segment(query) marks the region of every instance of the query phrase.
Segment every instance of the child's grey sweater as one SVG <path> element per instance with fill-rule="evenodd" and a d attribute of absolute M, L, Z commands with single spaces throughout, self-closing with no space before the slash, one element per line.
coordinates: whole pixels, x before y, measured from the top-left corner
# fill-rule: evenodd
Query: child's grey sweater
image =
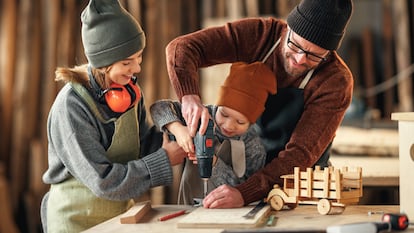
<path fill-rule="evenodd" d="M 265 149 L 255 129 L 254 125 L 251 125 L 246 133 L 238 137 L 234 137 L 230 138 L 223 135 L 222 134 L 217 126 L 215 129 L 215 134 L 216 138 L 220 143 L 227 139 L 242 140 L 245 144 L 246 168 L 245 175 L 239 179 L 231 167 L 218 157 L 218 159 L 213 169 L 211 178 L 208 180 L 216 187 L 223 184 L 228 184 L 232 186 L 239 184 L 243 182 L 256 171 L 263 167 L 265 163 L 266 153 Z M 175 121 L 181 121 L 185 126 L 185 122 L 182 116 L 180 103 L 176 101 L 166 100 L 160 100 L 151 105 L 150 110 L 154 124 L 162 130 L 165 130 L 165 125 Z M 207 107 L 212 116 L 213 120 L 215 119 L 215 115 L 217 111 L 217 106 L 213 105 L 207 105 Z M 216 147 L 220 145 L 216 145 Z"/>

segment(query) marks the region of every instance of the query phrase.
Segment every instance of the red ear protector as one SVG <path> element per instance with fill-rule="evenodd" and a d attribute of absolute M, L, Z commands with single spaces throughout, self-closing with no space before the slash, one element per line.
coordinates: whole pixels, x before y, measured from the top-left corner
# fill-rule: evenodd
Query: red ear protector
<path fill-rule="evenodd" d="M 108 105 L 112 111 L 120 113 L 124 112 L 128 109 L 136 104 L 141 97 L 140 91 L 136 84 L 136 79 L 135 77 L 126 85 L 122 85 L 114 83 L 107 89 L 103 91 L 104 96 L 106 101 Z"/>
<path fill-rule="evenodd" d="M 97 94 L 98 99 L 102 101 L 104 100 L 111 110 L 118 113 L 122 113 L 129 109 L 129 108 L 134 106 L 138 102 L 141 96 L 140 90 L 136 84 L 138 78 L 133 77 L 129 83 L 125 85 L 121 85 L 116 83 L 111 84 L 111 85 L 108 89 L 102 90 L 96 81 L 94 76 L 92 74 L 91 68 L 92 67 L 88 66 L 88 73 L 90 80 L 92 86 Z"/>

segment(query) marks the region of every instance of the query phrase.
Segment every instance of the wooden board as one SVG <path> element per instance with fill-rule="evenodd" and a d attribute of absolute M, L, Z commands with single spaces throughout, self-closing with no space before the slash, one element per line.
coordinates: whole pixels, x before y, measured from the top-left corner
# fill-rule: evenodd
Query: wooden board
<path fill-rule="evenodd" d="M 250 219 L 245 218 L 242 216 L 246 214 L 255 207 L 253 206 L 248 206 L 240 208 L 228 209 L 208 209 L 201 207 L 196 209 L 177 222 L 177 227 L 180 228 L 241 228 L 253 228 L 258 226 L 262 224 L 264 219 L 266 218 L 271 209 L 269 205 L 266 205 L 256 214 L 254 218 Z"/>
<path fill-rule="evenodd" d="M 339 168 L 346 166 L 349 167 L 354 167 L 358 166 L 362 168 L 362 181 L 364 187 L 370 186 L 377 187 L 385 187 L 389 186 L 394 187 L 398 187 L 399 183 L 399 157 L 385 157 L 363 156 L 339 155 L 332 155 L 330 159 L 332 166 Z"/>
<path fill-rule="evenodd" d="M 398 157 L 399 151 L 398 147 L 399 139 L 398 130 L 394 129 L 386 129 L 374 128 L 368 129 L 353 127 L 341 126 L 337 131 L 334 139 L 332 145 L 332 154 L 355 155 L 375 156 L 390 157 Z"/>
<path fill-rule="evenodd" d="M 151 208 L 151 204 L 149 201 L 147 202 L 137 204 L 132 207 L 125 213 L 120 217 L 120 223 L 123 224 L 133 224 L 138 223 Z"/>

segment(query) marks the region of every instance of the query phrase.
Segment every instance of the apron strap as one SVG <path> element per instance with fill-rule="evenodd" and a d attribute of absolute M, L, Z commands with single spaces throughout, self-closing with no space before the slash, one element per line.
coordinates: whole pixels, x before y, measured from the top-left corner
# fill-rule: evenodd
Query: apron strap
<path fill-rule="evenodd" d="M 233 170 L 237 176 L 238 177 L 240 178 L 244 176 L 246 169 L 246 162 L 245 149 L 245 145 L 243 141 L 237 140 L 230 140 L 231 146 L 231 156 L 232 158 Z"/>
<path fill-rule="evenodd" d="M 301 83 L 299 87 L 299 89 L 304 89 L 310 79 L 311 78 L 314 71 L 314 68 L 307 73 L 307 74 L 305 78 Z M 281 38 L 279 38 L 269 51 L 268 51 L 266 55 L 262 60 L 261 62 L 263 63 L 268 59 L 271 54 L 280 43 Z"/>
<path fill-rule="evenodd" d="M 268 52 L 264 58 L 263 58 L 261 62 L 264 63 L 275 49 L 279 44 L 281 39 L 280 37 Z"/>
<path fill-rule="evenodd" d="M 106 124 L 107 123 L 112 122 L 116 120 L 116 118 L 111 118 L 107 120 L 103 117 L 96 104 L 92 97 L 86 89 L 85 87 L 78 83 L 71 82 L 70 84 L 75 92 L 76 93 L 87 103 L 91 110 L 95 115 L 99 121 Z"/>
<path fill-rule="evenodd" d="M 304 89 L 307 84 L 312 76 L 314 71 L 314 69 L 313 69 L 309 71 L 308 72 L 306 76 L 302 81 L 299 87 L 299 89 Z"/>
<path fill-rule="evenodd" d="M 216 154 L 219 158 L 223 160 L 223 162 L 232 167 L 234 172 L 237 176 L 239 178 L 243 177 L 245 173 L 246 167 L 245 145 L 243 141 L 238 140 L 228 139 L 229 140 L 224 140 L 217 152 Z"/>

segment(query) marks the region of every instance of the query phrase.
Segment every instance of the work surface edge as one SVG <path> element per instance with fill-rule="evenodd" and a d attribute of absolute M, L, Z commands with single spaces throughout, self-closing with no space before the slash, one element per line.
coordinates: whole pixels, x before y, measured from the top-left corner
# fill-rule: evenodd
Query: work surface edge
<path fill-rule="evenodd" d="M 302 230 L 306 229 L 325 230 L 327 226 L 360 222 L 374 222 L 381 221 L 382 212 L 389 213 L 397 213 L 400 211 L 399 206 L 393 205 L 357 205 L 347 206 L 345 210 L 342 214 L 330 215 L 319 215 L 316 205 L 299 205 L 296 209 L 292 210 L 274 211 L 276 218 L 276 224 L 271 227 L 264 227 L 252 229 L 249 232 L 268 230 L 276 231 L 285 229 Z M 208 232 L 215 233 L 222 232 L 225 228 L 177 228 L 176 224 L 183 216 L 178 217 L 167 221 L 161 222 L 157 220 L 159 217 L 172 212 L 185 209 L 191 212 L 194 208 L 192 206 L 172 205 L 159 205 L 151 207 L 153 209 L 144 217 L 140 223 L 134 224 L 120 224 L 120 216 L 115 217 L 84 232 L 89 233 L 100 232 L 98 233 L 113 232 L 121 233 L 134 232 L 159 233 L 191 232 L 200 233 Z M 414 228 L 411 228 L 404 232 L 414 232 Z M 368 214 L 368 212 L 375 213 L 377 214 Z"/>

